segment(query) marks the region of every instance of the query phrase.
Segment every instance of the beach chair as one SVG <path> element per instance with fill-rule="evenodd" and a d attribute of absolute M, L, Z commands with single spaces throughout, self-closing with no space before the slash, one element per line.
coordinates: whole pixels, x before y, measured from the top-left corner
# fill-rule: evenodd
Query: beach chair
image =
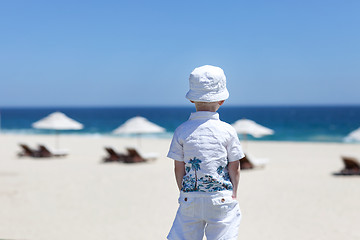
<path fill-rule="evenodd" d="M 265 158 L 256 158 L 252 155 L 250 154 L 245 154 L 245 157 L 241 159 L 240 160 L 240 169 L 247 169 L 260 168 L 264 168 L 265 166 L 269 161 L 269 159 Z"/>
<path fill-rule="evenodd" d="M 127 147 L 126 149 L 128 153 L 129 158 L 124 161 L 124 162 L 129 163 L 146 162 L 144 161 L 155 160 L 158 156 L 158 154 L 156 153 L 143 153 L 138 149 L 134 147 Z"/>
<path fill-rule="evenodd" d="M 254 168 L 253 164 L 249 161 L 247 157 L 246 156 L 241 159 L 240 160 L 240 169 L 243 170 L 250 169 Z"/>
<path fill-rule="evenodd" d="M 41 157 L 60 157 L 67 156 L 68 154 L 68 150 L 64 149 L 53 149 L 50 147 L 45 145 L 39 144 L 39 149 Z"/>
<path fill-rule="evenodd" d="M 41 157 L 40 151 L 30 148 L 27 144 L 21 143 L 18 145 L 21 147 L 22 151 L 18 153 L 18 156 L 21 157 L 27 156 L 32 157 Z"/>
<path fill-rule="evenodd" d="M 108 153 L 108 156 L 107 156 L 103 158 L 103 162 L 119 162 L 127 160 L 130 157 L 127 155 L 116 151 L 111 147 L 108 146 L 104 147 L 106 152 Z"/>
<path fill-rule="evenodd" d="M 336 175 L 360 175 L 360 164 L 359 160 L 355 157 L 351 156 L 341 156 L 342 162 L 343 160 L 344 167 L 340 172 L 333 174 Z"/>

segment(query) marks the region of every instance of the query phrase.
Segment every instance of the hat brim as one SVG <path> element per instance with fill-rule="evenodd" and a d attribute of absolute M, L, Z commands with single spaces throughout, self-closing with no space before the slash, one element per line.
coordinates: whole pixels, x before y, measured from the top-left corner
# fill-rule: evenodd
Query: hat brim
<path fill-rule="evenodd" d="M 227 89 L 226 89 L 223 91 L 218 93 L 210 92 L 209 92 L 205 94 L 199 94 L 198 92 L 191 90 L 190 89 L 186 95 L 186 98 L 189 100 L 197 102 L 215 102 L 225 100 L 229 98 L 229 93 Z"/>

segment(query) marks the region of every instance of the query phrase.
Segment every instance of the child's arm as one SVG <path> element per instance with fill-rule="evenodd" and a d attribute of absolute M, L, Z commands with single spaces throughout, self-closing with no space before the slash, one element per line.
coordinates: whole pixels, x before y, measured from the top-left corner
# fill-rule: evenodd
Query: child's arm
<path fill-rule="evenodd" d="M 174 160 L 174 168 L 176 181 L 179 189 L 180 191 L 182 187 L 182 181 L 185 174 L 185 163 L 183 162 Z"/>
<path fill-rule="evenodd" d="M 231 182 L 233 186 L 233 193 L 232 197 L 235 199 L 237 196 L 237 192 L 240 176 L 240 161 L 232 161 L 234 162 L 229 162 L 228 166 L 228 170 L 230 177 Z"/>

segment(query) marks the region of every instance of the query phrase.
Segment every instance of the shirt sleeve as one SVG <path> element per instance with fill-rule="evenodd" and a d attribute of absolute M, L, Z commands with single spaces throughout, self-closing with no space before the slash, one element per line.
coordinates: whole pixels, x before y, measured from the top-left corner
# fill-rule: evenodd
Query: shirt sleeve
<path fill-rule="evenodd" d="M 233 162 L 241 159 L 246 156 L 245 155 L 242 149 L 239 139 L 235 130 L 231 126 L 230 133 L 230 138 L 228 142 L 227 148 L 228 160 L 229 162 Z"/>
<path fill-rule="evenodd" d="M 169 151 L 167 155 L 167 157 L 171 158 L 172 159 L 177 161 L 181 161 L 183 162 L 184 160 L 183 145 L 180 143 L 179 138 L 175 130 L 174 136 L 173 136 Z"/>

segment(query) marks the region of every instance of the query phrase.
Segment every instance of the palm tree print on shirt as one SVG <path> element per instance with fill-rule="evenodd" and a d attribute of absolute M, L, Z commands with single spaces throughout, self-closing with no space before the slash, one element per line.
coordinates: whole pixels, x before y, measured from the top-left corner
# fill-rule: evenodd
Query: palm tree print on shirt
<path fill-rule="evenodd" d="M 224 168 L 223 166 L 220 166 L 217 168 L 217 172 L 220 176 L 223 172 Z"/>
<path fill-rule="evenodd" d="M 213 192 L 227 190 L 231 190 L 232 186 L 229 175 L 227 169 L 227 165 L 223 166 L 219 166 L 216 170 L 218 176 L 214 175 L 214 176 L 206 174 L 198 178 L 198 173 L 200 169 L 201 171 L 201 166 L 202 160 L 195 157 L 194 158 L 189 160 L 189 161 L 185 167 L 186 174 L 183 179 L 182 184 L 182 191 L 187 192 Z"/>
<path fill-rule="evenodd" d="M 195 189 L 194 189 L 195 191 L 198 190 L 197 187 L 197 171 L 200 170 L 200 163 L 202 162 L 201 160 L 196 158 L 195 156 L 193 159 L 190 159 L 189 164 L 191 164 L 191 169 L 194 170 L 195 174 Z"/>

